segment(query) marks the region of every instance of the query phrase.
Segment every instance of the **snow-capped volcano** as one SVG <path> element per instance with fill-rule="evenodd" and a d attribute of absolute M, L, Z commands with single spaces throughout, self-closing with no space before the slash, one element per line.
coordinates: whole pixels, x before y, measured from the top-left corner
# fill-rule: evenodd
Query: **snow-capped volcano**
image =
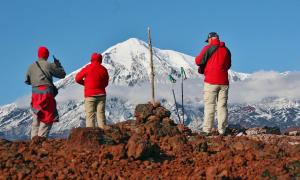
<path fill-rule="evenodd" d="M 112 47 L 103 52 L 103 64 L 108 70 L 110 77 L 110 84 L 107 91 L 106 115 L 108 123 L 114 123 L 133 118 L 133 109 L 137 103 L 143 103 L 147 101 L 150 94 L 149 86 L 150 62 L 149 51 L 147 43 L 137 39 L 131 38 Z M 194 63 L 194 57 L 170 50 L 162 50 L 157 48 L 153 48 L 154 54 L 154 62 L 157 99 L 166 107 L 174 111 L 174 102 L 171 95 L 171 83 L 169 83 L 167 77 L 170 73 L 179 80 L 181 66 L 185 69 L 188 80 L 185 81 L 185 98 L 186 124 L 194 130 L 199 130 L 202 124 L 203 118 L 203 83 L 203 77 L 197 73 L 197 67 Z M 299 121 L 300 113 L 299 101 L 295 100 L 289 100 L 282 98 L 275 98 L 267 101 L 266 100 L 256 103 L 232 103 L 229 108 L 230 114 L 229 119 L 230 123 L 240 123 L 248 126 L 263 125 L 277 125 L 283 128 L 290 126 L 300 125 Z M 57 97 L 60 117 L 60 122 L 54 124 L 50 135 L 53 137 L 66 137 L 72 127 L 85 126 L 85 117 L 83 103 L 83 88 L 74 82 L 74 77 L 80 69 L 71 73 L 64 79 L 56 82 L 61 91 Z M 28 138 L 30 130 L 31 120 L 31 116 L 29 108 L 29 98 L 24 100 L 19 100 L 13 103 L 0 107 L 0 138 L 17 139 Z M 230 80 L 232 84 L 246 82 L 251 82 L 252 74 L 241 73 L 229 71 Z M 180 94 L 179 82 L 172 86 L 176 89 L 176 94 Z M 172 119 L 177 120 L 174 112 L 172 113 Z M 279 105 L 274 108 L 274 103 Z M 236 93 L 233 88 L 233 95 Z"/>
<path fill-rule="evenodd" d="M 123 42 L 117 44 L 111 47 L 102 53 L 103 57 L 103 64 L 108 70 L 110 77 L 110 84 L 118 85 L 133 86 L 141 84 L 149 81 L 150 71 L 150 58 L 148 46 L 145 42 L 135 38 L 131 38 Z M 155 77 L 156 82 L 164 83 L 168 81 L 167 75 L 171 74 L 176 77 L 180 77 L 180 69 L 182 66 L 185 70 L 187 78 L 195 78 L 200 77 L 197 72 L 197 67 L 194 62 L 194 57 L 185 54 L 170 50 L 162 50 L 157 48 L 153 48 L 153 56 L 154 66 L 156 78 Z M 58 85 L 64 87 L 74 83 L 74 76 L 80 70 L 76 70 L 68 75 L 66 78 L 57 82 Z M 229 71 L 229 76 L 232 81 L 244 80 L 250 75 L 245 73 L 240 73 L 232 71 Z"/>

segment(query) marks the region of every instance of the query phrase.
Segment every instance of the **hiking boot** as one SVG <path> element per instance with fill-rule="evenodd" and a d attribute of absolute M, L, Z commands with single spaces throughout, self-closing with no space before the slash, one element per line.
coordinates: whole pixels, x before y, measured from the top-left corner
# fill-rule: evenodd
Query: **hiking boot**
<path fill-rule="evenodd" d="M 107 125 L 102 126 L 104 127 L 99 127 L 104 130 L 108 130 L 112 128 L 111 127 Z"/>
<path fill-rule="evenodd" d="M 200 136 L 201 135 L 205 137 L 211 136 L 211 133 L 205 132 L 200 132 Z"/>

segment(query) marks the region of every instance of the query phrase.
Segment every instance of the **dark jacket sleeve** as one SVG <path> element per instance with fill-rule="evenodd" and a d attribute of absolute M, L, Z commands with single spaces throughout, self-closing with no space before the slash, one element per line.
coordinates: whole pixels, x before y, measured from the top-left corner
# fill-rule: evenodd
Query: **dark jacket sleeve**
<path fill-rule="evenodd" d="M 86 67 L 82 69 L 81 68 L 80 72 L 77 73 L 75 77 L 75 81 L 79 84 L 84 85 L 84 79 L 86 75 Z"/>
<path fill-rule="evenodd" d="M 228 69 L 232 68 L 231 67 L 231 53 L 229 49 L 227 48 L 226 47 L 228 54 L 228 62 L 229 60 L 228 65 Z"/>
<path fill-rule="evenodd" d="M 66 74 L 64 69 L 61 65 L 59 62 L 59 64 L 57 63 L 50 63 L 49 66 L 50 71 L 51 75 L 57 78 L 63 79 L 64 77 L 65 79 Z"/>
<path fill-rule="evenodd" d="M 109 82 L 109 75 L 107 69 L 105 69 L 105 84 L 104 82 L 105 86 L 106 87 L 107 87 Z"/>
<path fill-rule="evenodd" d="M 201 60 L 207 51 L 210 46 L 205 46 L 201 51 L 199 55 L 195 58 L 195 61 L 196 65 L 200 66 L 201 62 Z"/>

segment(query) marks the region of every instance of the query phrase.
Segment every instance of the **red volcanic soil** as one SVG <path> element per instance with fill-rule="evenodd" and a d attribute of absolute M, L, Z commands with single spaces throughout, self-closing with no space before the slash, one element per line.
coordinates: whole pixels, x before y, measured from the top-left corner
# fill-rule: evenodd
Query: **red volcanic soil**
<path fill-rule="evenodd" d="M 6 140 L 0 140 L 0 179 L 35 179 L 39 178 L 46 179 L 285 179 L 300 179 L 300 137 L 269 134 L 236 136 L 232 135 L 224 136 L 213 136 L 205 137 L 199 134 L 193 133 L 187 128 L 176 124 L 169 118 L 170 112 L 159 105 L 153 106 L 149 104 L 145 104 L 136 106 L 135 119 L 109 126 L 103 130 L 96 128 L 79 128 L 73 129 L 68 139 L 46 139 L 37 137 L 30 141 L 11 142 Z"/>

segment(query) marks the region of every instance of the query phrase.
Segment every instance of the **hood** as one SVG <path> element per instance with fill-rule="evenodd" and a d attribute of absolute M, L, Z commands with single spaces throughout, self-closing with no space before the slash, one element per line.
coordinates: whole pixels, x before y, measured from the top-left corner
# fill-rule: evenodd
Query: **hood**
<path fill-rule="evenodd" d="M 41 46 L 40 48 L 39 46 L 38 53 L 38 57 L 39 59 L 43 59 L 47 60 L 49 56 L 49 52 L 47 48 L 43 46 Z"/>
<path fill-rule="evenodd" d="M 219 46 L 222 47 L 226 46 L 225 45 L 225 42 L 221 42 L 221 40 Z"/>
<path fill-rule="evenodd" d="M 93 53 L 91 56 L 91 62 L 99 62 L 101 65 L 102 61 L 102 55 L 97 53 Z"/>
<path fill-rule="evenodd" d="M 212 39 L 211 43 L 209 44 L 219 46 L 221 47 L 224 47 L 225 45 L 225 43 L 220 41 L 219 39 Z"/>

